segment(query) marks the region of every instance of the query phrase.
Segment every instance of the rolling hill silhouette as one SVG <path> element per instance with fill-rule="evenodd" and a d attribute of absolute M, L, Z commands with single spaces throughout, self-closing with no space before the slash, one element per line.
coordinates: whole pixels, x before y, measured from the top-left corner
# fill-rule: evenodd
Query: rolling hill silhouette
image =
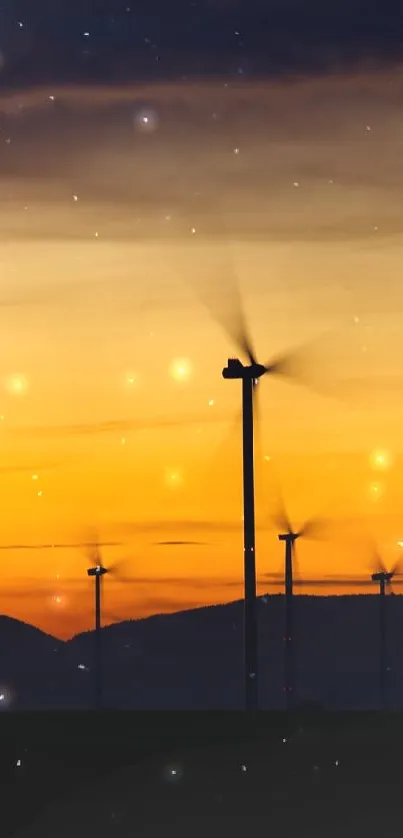
<path fill-rule="evenodd" d="M 2 707 L 11 709 L 15 706 L 24 709 L 41 706 L 46 702 L 56 701 L 59 691 L 60 678 L 65 683 L 65 664 L 63 660 L 64 643 L 29 624 L 7 616 L 0 615 L 0 694 L 2 698 Z"/>
<path fill-rule="evenodd" d="M 119 623 L 102 629 L 105 691 L 105 706 L 118 708 L 183 709 L 243 708 L 243 602 L 238 602 Z M 322 597 L 296 596 L 295 600 L 298 700 L 319 702 L 329 709 L 376 709 L 378 702 L 378 629 L 379 597 L 363 595 Z M 18 620 L 0 617 L 0 646 L 2 681 L 14 693 L 9 709 L 91 707 L 93 695 L 92 673 L 94 632 L 85 632 L 64 643 Z M 278 595 L 259 597 L 259 642 L 261 707 L 283 707 L 283 647 L 284 597 Z M 403 596 L 390 596 L 387 601 L 389 664 L 389 702 L 391 707 L 403 707 L 403 655 L 400 642 L 403 626 Z"/>

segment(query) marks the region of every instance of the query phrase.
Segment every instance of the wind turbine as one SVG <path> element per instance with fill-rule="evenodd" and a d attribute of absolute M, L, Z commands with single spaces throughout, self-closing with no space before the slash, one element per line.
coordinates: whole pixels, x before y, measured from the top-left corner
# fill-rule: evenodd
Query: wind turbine
<path fill-rule="evenodd" d="M 352 584 L 371 585 L 375 583 L 379 585 L 379 708 L 386 711 L 388 703 L 388 660 L 387 637 L 387 625 L 386 596 L 394 591 L 392 585 L 393 580 L 398 581 L 395 577 L 401 576 L 403 571 L 403 563 L 400 557 L 389 571 L 387 569 L 384 561 L 376 549 L 374 549 L 369 568 L 372 572 L 369 580 L 362 581 L 356 580 L 349 581 L 347 576 L 346 584 Z"/>
<path fill-rule="evenodd" d="M 258 671 L 256 581 L 255 526 L 254 455 L 254 408 L 256 390 L 259 379 L 267 375 L 281 376 L 311 386 L 303 377 L 302 358 L 301 348 L 279 357 L 273 359 L 266 364 L 259 364 L 246 328 L 240 304 L 237 313 L 237 324 L 235 328 L 230 329 L 230 334 L 250 363 L 245 366 L 238 358 L 229 358 L 227 366 L 222 370 L 223 379 L 242 380 L 242 425 L 243 457 L 243 519 L 244 541 L 244 601 L 245 605 L 244 620 L 245 690 L 245 708 L 249 710 L 258 709 Z"/>
<path fill-rule="evenodd" d="M 315 538 L 318 534 L 320 524 L 319 519 L 307 521 L 299 530 L 294 530 L 287 515 L 285 509 L 278 521 L 283 531 L 278 535 L 278 539 L 284 543 L 285 549 L 284 579 L 285 601 L 285 631 L 284 640 L 285 644 L 284 663 L 284 687 L 286 707 L 289 711 L 294 703 L 296 691 L 295 654 L 294 623 L 294 605 L 293 601 L 294 591 L 293 567 L 295 563 L 296 553 L 295 543 L 300 537 Z"/>
<path fill-rule="evenodd" d="M 104 565 L 102 558 L 99 544 L 93 542 L 87 550 L 87 558 L 91 565 L 87 570 L 87 574 L 89 578 L 94 579 L 95 585 L 95 599 L 94 610 L 95 614 L 94 655 L 94 691 L 95 707 L 98 711 L 102 708 L 103 700 L 103 677 L 102 654 L 102 624 L 101 620 L 102 600 L 103 578 L 106 574 L 114 575 L 119 582 L 126 582 L 131 581 L 126 577 L 122 576 L 119 571 L 122 561 L 116 562 L 108 566 Z"/>
<path fill-rule="evenodd" d="M 305 579 L 297 578 L 292 580 L 292 586 L 317 588 L 334 586 L 341 587 L 370 589 L 374 583 L 379 584 L 379 708 L 386 711 L 388 702 L 388 671 L 386 603 L 386 596 L 393 592 L 393 584 L 401 585 L 403 580 L 399 577 L 403 576 L 403 560 L 399 559 L 393 566 L 391 570 L 387 570 L 384 561 L 377 551 L 374 551 L 369 567 L 373 571 L 369 577 L 342 575 L 325 576 L 318 579 Z M 271 580 L 271 584 L 277 585 L 281 584 L 280 573 L 269 573 L 264 576 Z M 290 548 L 291 554 L 294 547 L 294 542 Z M 289 539 L 290 543 L 292 535 Z"/>
<path fill-rule="evenodd" d="M 372 565 L 374 571 L 371 575 L 371 582 L 379 584 L 379 705 L 381 710 L 386 710 L 388 702 L 388 686 L 387 641 L 386 604 L 385 595 L 393 592 L 392 585 L 392 581 L 395 576 L 399 576 L 402 572 L 402 560 L 400 559 L 395 563 L 391 570 L 388 571 L 382 558 L 378 553 L 374 553 Z"/>
<path fill-rule="evenodd" d="M 102 705 L 102 668 L 101 645 L 101 578 L 108 572 L 117 573 L 117 565 L 106 568 L 101 560 L 100 547 L 113 547 L 120 546 L 122 542 L 99 542 L 95 537 L 89 540 L 78 542 L 60 542 L 0 544 L 0 551 L 29 551 L 78 550 L 85 550 L 92 567 L 87 569 L 87 575 L 95 580 L 95 706 L 99 709 Z M 126 581 L 124 577 L 119 576 L 119 581 Z M 75 579 L 63 581 L 77 582 L 79 580 Z M 32 595 L 32 588 L 27 592 Z M 47 593 L 46 588 L 43 593 Z"/>

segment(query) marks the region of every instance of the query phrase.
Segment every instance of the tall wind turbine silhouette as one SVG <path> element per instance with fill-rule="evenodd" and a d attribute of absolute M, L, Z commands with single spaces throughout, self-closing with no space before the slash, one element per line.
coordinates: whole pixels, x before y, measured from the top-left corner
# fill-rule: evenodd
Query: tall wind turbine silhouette
<path fill-rule="evenodd" d="M 246 366 L 237 358 L 229 358 L 227 366 L 222 370 L 223 379 L 242 380 L 242 437 L 243 459 L 243 518 L 244 540 L 244 599 L 245 607 L 244 616 L 245 696 L 245 709 L 252 710 L 258 709 L 258 659 L 257 634 L 256 577 L 255 532 L 254 444 L 254 418 L 255 396 L 259 380 L 264 376 L 268 375 L 284 377 L 308 386 L 312 384 L 304 379 L 303 351 L 308 347 L 301 347 L 293 350 L 264 364 L 259 363 L 246 327 L 238 285 L 234 276 L 232 286 L 233 322 L 229 324 L 219 320 L 249 362 Z"/>

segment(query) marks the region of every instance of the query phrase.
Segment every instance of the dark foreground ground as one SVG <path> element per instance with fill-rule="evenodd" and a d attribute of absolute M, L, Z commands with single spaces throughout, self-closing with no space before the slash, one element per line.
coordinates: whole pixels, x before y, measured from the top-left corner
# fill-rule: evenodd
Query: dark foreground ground
<path fill-rule="evenodd" d="M 231 832 L 236 837 L 250 828 L 283 837 L 293 834 L 319 836 L 374 834 L 401 835 L 403 818 L 403 714 L 306 714 L 292 717 L 279 713 L 206 713 L 166 712 L 33 714 L 5 713 L 0 717 L 1 807 L 1 836 L 27 838 L 90 838 L 148 836 L 217 836 Z"/>

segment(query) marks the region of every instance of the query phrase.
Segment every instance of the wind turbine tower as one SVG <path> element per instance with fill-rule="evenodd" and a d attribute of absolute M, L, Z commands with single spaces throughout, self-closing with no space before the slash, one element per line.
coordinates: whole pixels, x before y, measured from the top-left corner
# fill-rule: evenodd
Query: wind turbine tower
<path fill-rule="evenodd" d="M 291 708 L 295 694 L 295 671 L 294 648 L 294 624 L 293 601 L 293 558 L 294 544 L 300 533 L 289 532 L 278 535 L 280 541 L 285 542 L 285 676 L 284 685 L 286 704 L 287 709 Z"/>
<path fill-rule="evenodd" d="M 94 690 L 95 708 L 99 710 L 103 704 L 103 681 L 101 615 L 103 582 L 103 577 L 107 574 L 115 578 L 119 582 L 124 583 L 132 581 L 126 576 L 121 574 L 120 569 L 126 560 L 121 560 L 112 564 L 105 566 L 102 560 L 99 543 L 95 543 L 91 545 L 87 545 L 88 551 L 87 556 L 92 565 L 87 570 L 88 577 L 95 580 L 95 630 L 94 641 L 95 645 L 94 650 Z"/>
<path fill-rule="evenodd" d="M 254 442 L 253 397 L 254 388 L 259 378 L 267 372 L 266 368 L 256 362 L 252 354 L 249 354 L 250 366 L 245 366 L 237 359 L 229 359 L 227 367 L 223 369 L 222 375 L 226 379 L 242 379 L 242 405 L 243 425 L 242 429 L 243 445 L 243 512 L 244 534 L 244 599 L 245 605 L 244 644 L 245 666 L 245 709 L 250 710 L 258 709 L 258 670 L 257 625 L 256 570 L 255 545 L 255 505 L 254 482 Z"/>
<path fill-rule="evenodd" d="M 95 580 L 95 657 L 94 661 L 95 667 L 95 680 L 94 684 L 95 690 L 95 707 L 99 710 L 102 706 L 103 691 L 102 654 L 101 619 L 101 605 L 102 583 L 102 577 L 107 573 L 107 569 L 103 566 L 100 559 L 95 565 L 87 569 L 87 575 Z"/>
<path fill-rule="evenodd" d="M 249 364 L 244 364 L 237 358 L 230 358 L 222 373 L 223 379 L 242 380 L 242 431 L 243 465 L 243 510 L 244 532 L 244 645 L 245 667 L 245 709 L 254 710 L 258 708 L 258 694 L 257 605 L 256 586 L 255 523 L 254 462 L 254 414 L 258 380 L 267 375 L 287 379 L 294 382 L 311 386 L 310 377 L 306 375 L 306 364 L 309 354 L 309 346 L 296 347 L 291 351 L 273 358 L 265 365 L 258 363 L 245 323 L 245 319 L 239 295 L 239 289 L 236 282 L 230 286 L 224 303 L 229 301 L 234 306 L 232 324 L 228 320 L 224 327 L 231 339 L 235 341 L 243 355 L 247 358 Z M 223 324 L 223 319 L 215 314 L 216 318 Z"/>
<path fill-rule="evenodd" d="M 379 696 L 380 710 L 387 710 L 387 683 L 388 679 L 387 656 L 386 619 L 386 602 L 385 597 L 387 593 L 391 588 L 392 579 L 394 575 L 394 571 L 388 571 L 382 569 L 371 575 L 372 581 L 379 584 L 379 675 Z"/>

